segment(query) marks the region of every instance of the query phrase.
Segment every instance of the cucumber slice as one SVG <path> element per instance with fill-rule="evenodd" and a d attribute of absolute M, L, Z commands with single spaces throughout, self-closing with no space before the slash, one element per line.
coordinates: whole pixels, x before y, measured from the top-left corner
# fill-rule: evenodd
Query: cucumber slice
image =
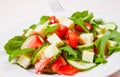
<path fill-rule="evenodd" d="M 94 43 L 90 43 L 92 44 L 84 45 L 77 46 L 77 50 L 83 50 L 90 49 L 94 47 Z"/>
<path fill-rule="evenodd" d="M 62 51 L 60 49 L 59 52 L 54 56 L 52 58 L 49 64 L 48 65 L 49 68 L 50 64 L 52 64 L 60 55 Z"/>
<path fill-rule="evenodd" d="M 80 70 L 84 70 L 82 71 L 88 70 L 96 66 L 96 64 L 95 63 L 91 63 L 87 62 L 79 61 L 67 60 L 69 64 L 76 68 Z"/>
<path fill-rule="evenodd" d="M 44 50 L 48 47 L 48 44 L 43 44 L 39 49 L 35 51 L 31 59 L 31 63 L 34 65 L 40 58 L 40 55 L 43 55 Z M 38 57 L 39 57 L 39 58 L 38 59 Z"/>

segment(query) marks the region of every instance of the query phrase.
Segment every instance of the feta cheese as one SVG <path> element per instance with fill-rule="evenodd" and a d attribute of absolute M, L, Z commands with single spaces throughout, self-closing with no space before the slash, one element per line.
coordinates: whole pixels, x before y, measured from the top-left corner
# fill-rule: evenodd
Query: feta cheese
<path fill-rule="evenodd" d="M 44 54 L 45 58 L 50 58 L 54 56 L 58 53 L 59 49 L 53 44 L 51 44 L 51 45 L 47 47 L 44 51 Z"/>
<path fill-rule="evenodd" d="M 93 62 L 94 56 L 94 52 L 89 50 L 83 50 L 82 53 L 82 60 L 85 61 L 89 62 Z"/>
<path fill-rule="evenodd" d="M 64 45 L 63 41 L 54 33 L 53 35 L 52 33 L 52 35 L 47 38 L 49 39 L 47 39 L 49 43 L 56 45 L 58 47 Z"/>
<path fill-rule="evenodd" d="M 86 34 L 81 34 L 79 37 L 79 43 L 82 44 L 91 44 L 93 41 L 94 40 L 93 33 L 84 33 Z"/>
<path fill-rule="evenodd" d="M 71 20 L 67 18 L 64 19 L 59 23 L 65 26 L 70 29 L 73 29 L 74 27 L 74 22 Z"/>
<path fill-rule="evenodd" d="M 25 68 L 26 68 L 31 64 L 31 60 L 28 56 L 22 55 L 21 55 L 17 62 L 18 64 Z"/>

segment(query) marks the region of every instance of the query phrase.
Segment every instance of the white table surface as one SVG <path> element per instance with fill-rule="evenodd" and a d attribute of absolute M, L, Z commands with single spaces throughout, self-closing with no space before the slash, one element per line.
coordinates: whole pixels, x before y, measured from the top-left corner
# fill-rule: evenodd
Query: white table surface
<path fill-rule="evenodd" d="M 24 24 L 22 23 L 30 22 L 27 20 L 33 20 L 33 22 L 31 22 L 31 25 L 34 21 L 35 19 L 40 17 L 42 13 L 43 15 L 45 11 L 47 13 L 51 13 L 53 12 L 49 5 L 49 2 L 53 0 L 0 0 L 0 53 L 4 51 L 3 46 L 4 44 L 7 40 L 6 36 L 10 36 L 11 37 L 13 35 L 14 37 L 14 34 L 10 34 L 4 35 L 4 36 L 2 35 L 6 32 L 13 31 L 9 29 L 11 26 L 11 29 L 15 27 L 14 26 L 18 25 L 19 27 L 17 27 L 18 31 L 19 33 L 19 29 L 21 24 L 20 23 Z M 76 10 L 74 11 L 79 11 L 88 10 L 94 13 L 97 13 L 106 15 L 111 16 L 119 20 L 120 20 L 120 0 L 59 0 L 59 1 L 63 7 L 64 7 L 65 11 Z M 117 22 L 120 23 L 120 21 Z"/>

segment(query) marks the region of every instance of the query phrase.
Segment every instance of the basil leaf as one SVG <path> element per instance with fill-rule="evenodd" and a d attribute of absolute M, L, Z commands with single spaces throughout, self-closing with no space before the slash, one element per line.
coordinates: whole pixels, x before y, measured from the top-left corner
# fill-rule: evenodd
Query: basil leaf
<path fill-rule="evenodd" d="M 23 32 L 26 33 L 28 33 L 26 32 L 30 29 L 34 29 L 38 26 L 35 24 L 31 25 L 28 29 L 24 29 Z"/>
<path fill-rule="evenodd" d="M 26 39 L 26 37 L 24 36 L 16 36 L 12 38 L 5 44 L 4 49 L 5 49 L 7 54 L 11 54 L 14 50 L 19 49 L 20 49 L 21 46 Z"/>
<path fill-rule="evenodd" d="M 84 22 L 81 17 L 80 18 L 73 20 L 75 24 L 76 24 L 82 28 L 85 32 L 89 33 L 89 32 L 88 28 L 84 25 Z"/>
<path fill-rule="evenodd" d="M 44 24 L 50 17 L 51 16 L 42 16 L 40 19 L 40 24 Z"/>
<path fill-rule="evenodd" d="M 55 31 L 58 27 L 57 23 L 56 25 L 52 26 L 48 26 L 45 30 L 46 33 L 49 33 Z"/>
<path fill-rule="evenodd" d="M 34 51 L 36 49 L 30 48 L 26 48 L 21 50 L 19 49 L 17 49 L 12 52 L 9 56 L 9 61 L 11 61 L 16 57 L 21 54 L 28 53 Z"/>

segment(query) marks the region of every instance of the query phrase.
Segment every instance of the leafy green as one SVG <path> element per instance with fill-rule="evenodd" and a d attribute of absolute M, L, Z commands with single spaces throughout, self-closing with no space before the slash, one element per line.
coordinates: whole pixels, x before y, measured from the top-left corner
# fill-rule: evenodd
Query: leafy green
<path fill-rule="evenodd" d="M 93 13 L 90 13 L 90 14 L 84 17 L 83 20 L 87 22 L 88 22 L 94 17 Z"/>
<path fill-rule="evenodd" d="M 12 38 L 5 44 L 4 49 L 5 49 L 7 54 L 11 54 L 14 50 L 19 49 L 20 49 L 21 46 L 26 39 L 26 37 L 24 36 L 16 36 Z"/>
<path fill-rule="evenodd" d="M 38 26 L 35 24 L 31 25 L 28 29 L 24 29 L 23 32 L 26 33 L 28 33 L 26 32 L 30 29 L 34 29 Z"/>
<path fill-rule="evenodd" d="M 81 12 L 78 11 L 72 14 L 73 15 L 69 18 L 74 21 L 74 23 L 80 26 L 84 31 L 88 33 L 89 32 L 88 28 L 84 25 L 84 22 L 90 22 L 93 17 L 94 17 L 93 13 L 90 13 L 90 15 L 86 9 L 85 11 Z"/>
<path fill-rule="evenodd" d="M 100 38 L 95 41 L 95 44 L 98 50 L 98 54 L 96 59 L 95 62 L 96 63 L 106 63 L 106 61 L 104 57 L 104 52 L 106 45 L 107 42 L 111 34 L 110 30 L 109 32 L 108 30 L 104 35 L 104 36 Z"/>
<path fill-rule="evenodd" d="M 56 25 L 52 26 L 48 26 L 45 30 L 46 33 L 49 33 L 55 31 L 58 27 L 57 23 Z"/>
<path fill-rule="evenodd" d="M 77 51 L 73 50 L 70 46 L 66 45 L 60 48 L 60 49 L 66 52 L 66 57 L 67 59 L 76 60 L 80 60 L 81 58 L 81 54 Z"/>
<path fill-rule="evenodd" d="M 50 17 L 51 16 L 42 16 L 40 19 L 40 24 L 44 24 Z"/>
<path fill-rule="evenodd" d="M 117 42 L 117 46 L 113 47 L 109 47 L 108 54 L 111 55 L 112 53 L 120 51 L 120 33 L 118 31 L 114 30 L 109 30 L 111 31 L 111 35 L 109 39 Z"/>
<path fill-rule="evenodd" d="M 76 24 L 82 28 L 83 28 L 84 31 L 88 33 L 89 33 L 89 32 L 88 28 L 84 25 L 84 22 L 80 16 L 79 18 L 75 19 L 74 22 Z"/>
<path fill-rule="evenodd" d="M 36 49 L 30 48 L 26 48 L 21 50 L 19 49 L 17 49 L 12 52 L 9 56 L 9 61 L 11 61 L 16 57 L 21 54 L 28 53 L 29 53 L 35 50 Z"/>

